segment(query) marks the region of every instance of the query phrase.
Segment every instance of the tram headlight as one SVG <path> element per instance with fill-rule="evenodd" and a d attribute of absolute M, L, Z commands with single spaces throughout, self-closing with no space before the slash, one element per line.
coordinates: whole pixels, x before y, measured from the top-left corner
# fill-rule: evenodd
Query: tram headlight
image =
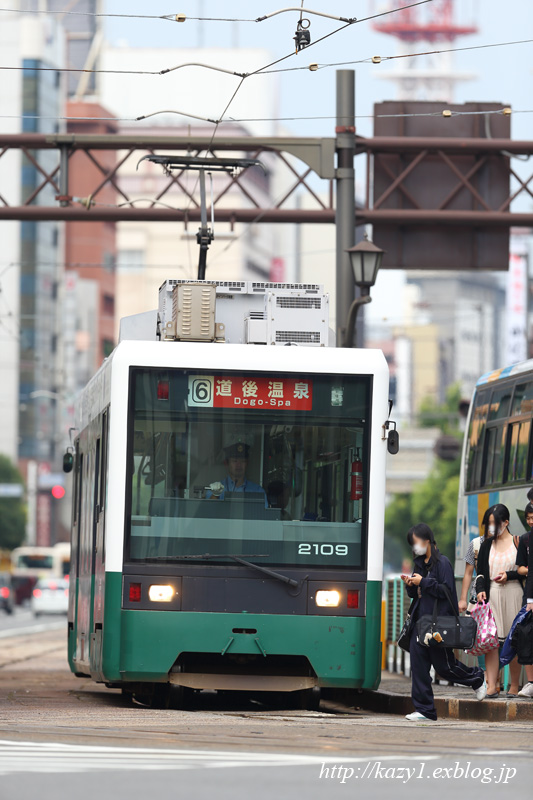
<path fill-rule="evenodd" d="M 148 595 L 150 601 L 157 602 L 171 602 L 173 599 L 176 591 L 173 585 L 162 585 L 154 584 L 149 586 Z"/>
<path fill-rule="evenodd" d="M 341 595 L 337 590 L 320 590 L 316 592 L 315 601 L 317 606 L 322 607 L 338 607 L 340 603 Z"/>

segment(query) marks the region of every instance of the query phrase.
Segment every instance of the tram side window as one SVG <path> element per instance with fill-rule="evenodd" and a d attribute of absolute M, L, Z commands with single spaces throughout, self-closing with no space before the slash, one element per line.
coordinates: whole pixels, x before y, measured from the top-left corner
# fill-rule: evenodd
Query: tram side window
<path fill-rule="evenodd" d="M 488 413 L 488 409 L 489 391 L 482 391 L 476 394 L 474 401 L 474 408 L 470 422 L 469 435 L 469 446 L 467 455 L 466 472 L 467 470 L 466 490 L 469 491 L 479 487 L 481 480 L 481 471 L 483 459 L 483 446 L 485 426 Z"/>
<path fill-rule="evenodd" d="M 76 498 L 77 516 L 76 537 L 73 543 L 75 551 L 76 577 L 78 577 L 80 573 L 80 556 L 81 542 L 82 510 L 83 488 L 84 453 L 80 452 L 79 455 L 78 479 Z"/>
<path fill-rule="evenodd" d="M 80 456 L 78 445 L 76 444 L 75 466 L 74 475 L 73 500 L 73 524 L 76 524 L 79 516 L 79 495 L 80 473 L 80 464 L 81 454 Z"/>

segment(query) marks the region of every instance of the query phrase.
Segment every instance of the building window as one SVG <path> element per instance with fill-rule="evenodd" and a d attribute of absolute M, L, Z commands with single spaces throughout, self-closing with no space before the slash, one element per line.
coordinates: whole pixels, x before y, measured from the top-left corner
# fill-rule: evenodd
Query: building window
<path fill-rule="evenodd" d="M 114 254 L 108 251 L 105 251 L 103 257 L 103 264 L 105 271 L 112 273 L 115 271 L 116 265 L 116 260 Z"/>
<path fill-rule="evenodd" d="M 117 268 L 119 273 L 123 273 L 140 272 L 144 270 L 145 266 L 145 254 L 143 250 L 137 249 L 123 249 L 118 251 L 117 258 Z"/>
<path fill-rule="evenodd" d="M 115 306 L 114 297 L 105 293 L 103 296 L 103 311 L 104 315 L 109 316 L 114 316 Z"/>

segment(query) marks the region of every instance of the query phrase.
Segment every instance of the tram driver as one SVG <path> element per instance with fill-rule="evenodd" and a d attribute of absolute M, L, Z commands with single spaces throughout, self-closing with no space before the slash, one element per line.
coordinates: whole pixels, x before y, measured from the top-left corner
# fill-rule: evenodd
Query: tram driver
<path fill-rule="evenodd" d="M 247 478 L 247 473 L 249 462 L 250 446 L 242 441 L 238 441 L 229 445 L 224 448 L 224 464 L 226 468 L 227 474 L 222 482 L 218 481 L 211 484 L 207 487 L 206 498 L 224 499 L 224 492 L 247 492 L 258 493 L 264 495 L 267 506 L 266 493 L 262 487 Z"/>

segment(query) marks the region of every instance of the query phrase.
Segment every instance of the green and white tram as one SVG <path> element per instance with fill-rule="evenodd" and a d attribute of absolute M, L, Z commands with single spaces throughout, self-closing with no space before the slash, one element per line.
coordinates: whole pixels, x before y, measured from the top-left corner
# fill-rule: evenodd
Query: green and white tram
<path fill-rule="evenodd" d="M 483 375 L 478 381 L 471 402 L 464 444 L 459 493 L 456 546 L 456 572 L 461 575 L 464 567 L 463 559 L 470 540 L 478 536 L 485 511 L 495 503 L 503 503 L 510 509 L 512 533 L 520 534 L 527 530 L 524 517 L 524 509 L 527 503 L 527 493 L 533 484 L 533 445 L 532 432 L 533 410 L 533 359 Z"/>
<path fill-rule="evenodd" d="M 192 282 L 166 281 L 161 290 L 159 311 L 123 320 L 120 343 L 80 396 L 74 457 L 74 497 L 68 631 L 70 669 L 75 673 L 123 690 L 152 705 L 166 702 L 172 685 L 183 698 L 201 689 L 288 692 L 300 703 L 313 702 L 317 688 L 377 688 L 381 663 L 380 626 L 386 456 L 389 436 L 388 369 L 382 352 L 328 348 L 327 296 L 315 285 Z"/>

